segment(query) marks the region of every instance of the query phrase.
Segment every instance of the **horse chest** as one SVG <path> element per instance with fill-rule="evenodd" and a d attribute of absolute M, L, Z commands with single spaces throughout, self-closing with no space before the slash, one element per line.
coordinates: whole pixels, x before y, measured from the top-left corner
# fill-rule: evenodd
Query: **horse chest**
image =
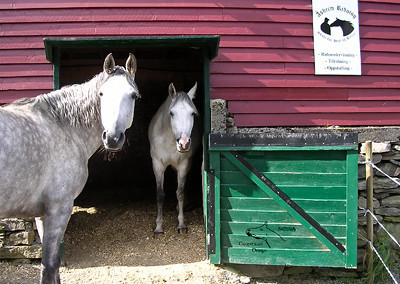
<path fill-rule="evenodd" d="M 175 168 L 179 167 L 179 166 L 183 161 L 187 160 L 188 154 L 189 153 L 180 153 L 175 150 L 175 152 L 163 152 L 162 156 L 160 157 L 160 161 L 161 159 L 163 165 L 168 166 L 170 165 Z"/>

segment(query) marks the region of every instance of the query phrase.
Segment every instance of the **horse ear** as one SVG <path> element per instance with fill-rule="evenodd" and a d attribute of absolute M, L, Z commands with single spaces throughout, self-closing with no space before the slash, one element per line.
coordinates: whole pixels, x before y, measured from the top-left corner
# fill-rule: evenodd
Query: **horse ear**
<path fill-rule="evenodd" d="M 175 96 L 176 92 L 176 90 L 172 82 L 169 86 L 168 90 L 169 94 L 172 98 Z"/>
<path fill-rule="evenodd" d="M 129 53 L 129 56 L 126 62 L 126 70 L 133 76 L 135 75 L 137 68 L 137 62 L 135 56 L 131 53 Z"/>
<path fill-rule="evenodd" d="M 111 52 L 105 59 L 103 67 L 103 69 L 106 73 L 110 74 L 112 70 L 113 70 L 115 66 L 115 62 L 113 57 Z"/>
<path fill-rule="evenodd" d="M 192 88 L 188 93 L 188 96 L 193 100 L 195 97 L 196 92 L 197 88 L 197 81 L 194 86 Z"/>

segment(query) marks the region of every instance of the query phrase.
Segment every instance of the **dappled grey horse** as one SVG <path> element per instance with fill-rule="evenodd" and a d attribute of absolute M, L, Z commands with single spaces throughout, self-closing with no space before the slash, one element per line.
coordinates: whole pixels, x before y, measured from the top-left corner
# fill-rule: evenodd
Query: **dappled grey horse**
<path fill-rule="evenodd" d="M 172 166 L 177 172 L 177 177 L 178 185 L 176 193 L 178 201 L 178 222 L 178 233 L 187 233 L 187 227 L 184 222 L 183 204 L 184 200 L 184 188 L 187 174 L 191 167 L 191 159 L 200 143 L 201 139 L 201 127 L 197 110 L 192 100 L 194 98 L 197 87 L 197 82 L 194 86 L 188 93 L 182 92 L 176 92 L 174 85 L 171 83 L 169 87 L 169 95 L 153 117 L 150 123 L 148 133 L 150 144 L 150 151 L 152 159 L 153 169 L 156 180 L 157 192 L 157 216 L 155 234 L 155 238 L 164 233 L 162 225 L 163 221 L 162 209 L 165 196 L 164 189 L 164 172 L 168 166 Z"/>
<path fill-rule="evenodd" d="M 59 247 L 72 212 L 74 199 L 81 193 L 88 176 L 88 160 L 97 149 L 103 144 L 106 150 L 117 151 L 121 149 L 125 140 L 125 130 L 131 126 L 134 115 L 135 100 L 140 96 L 134 80 L 136 69 L 136 59 L 131 53 L 126 62 L 126 68 L 116 66 L 113 57 L 109 53 L 104 62 L 103 71 L 88 82 L 78 85 L 74 85 L 33 98 L 23 99 L 0 108 L 0 218 L 17 217 L 36 217 L 39 232 L 42 240 L 41 283 L 60 283 L 59 268 L 60 263 Z"/>

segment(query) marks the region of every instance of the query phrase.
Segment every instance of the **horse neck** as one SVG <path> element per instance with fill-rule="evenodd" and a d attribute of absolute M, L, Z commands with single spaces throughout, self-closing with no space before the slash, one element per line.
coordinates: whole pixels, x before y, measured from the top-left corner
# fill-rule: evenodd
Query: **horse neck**
<path fill-rule="evenodd" d="M 173 134 L 171 123 L 170 114 L 169 114 L 172 101 L 172 99 L 169 95 L 161 107 L 161 114 L 159 117 L 160 125 L 160 129 L 163 131 L 170 133 L 171 136 L 175 137 L 174 132 Z"/>

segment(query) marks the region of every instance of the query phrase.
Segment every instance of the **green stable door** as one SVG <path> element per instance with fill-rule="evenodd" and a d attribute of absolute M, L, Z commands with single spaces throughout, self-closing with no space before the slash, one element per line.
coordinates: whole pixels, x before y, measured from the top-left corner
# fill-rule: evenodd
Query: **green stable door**
<path fill-rule="evenodd" d="M 261 134 L 211 134 L 209 141 L 209 164 L 208 183 L 206 188 L 207 242 L 210 261 L 215 264 L 224 263 L 328 267 L 356 268 L 357 259 L 357 134 L 347 133 L 338 134 L 291 134 L 283 135 Z"/>

